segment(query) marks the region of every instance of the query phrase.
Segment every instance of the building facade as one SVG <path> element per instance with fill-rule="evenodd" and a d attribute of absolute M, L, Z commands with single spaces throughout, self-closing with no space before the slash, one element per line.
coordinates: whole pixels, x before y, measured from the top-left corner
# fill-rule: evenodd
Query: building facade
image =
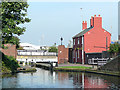
<path fill-rule="evenodd" d="M 59 45 L 58 48 L 58 64 L 68 63 L 68 62 L 72 63 L 72 48 L 65 48 L 65 46 L 63 45 Z"/>
<path fill-rule="evenodd" d="M 109 32 L 102 28 L 102 18 L 99 14 L 98 16 L 94 15 L 94 17 L 92 16 L 90 20 L 90 26 L 91 27 L 87 28 L 87 21 L 84 22 L 83 20 L 82 27 L 82 31 L 73 37 L 73 62 L 76 63 L 87 64 L 88 62 L 87 60 L 90 58 L 96 58 L 100 56 L 100 55 L 103 51 L 107 51 L 109 49 L 108 47 L 110 46 L 111 40 L 111 34 Z"/>

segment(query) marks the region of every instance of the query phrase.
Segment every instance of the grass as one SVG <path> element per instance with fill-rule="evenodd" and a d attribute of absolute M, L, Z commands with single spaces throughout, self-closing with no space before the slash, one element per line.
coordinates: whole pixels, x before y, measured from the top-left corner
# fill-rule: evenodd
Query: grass
<path fill-rule="evenodd" d="M 91 69 L 91 67 L 79 66 L 62 66 L 57 68 L 68 68 L 73 69 L 71 68 L 76 69 Z"/>
<path fill-rule="evenodd" d="M 104 71 L 100 70 L 93 70 L 92 67 L 78 66 L 60 66 L 62 67 L 58 67 L 54 68 L 55 71 L 59 71 L 72 72 L 82 72 L 93 73 L 105 75 L 119 76 L 120 76 L 120 73 L 118 72 L 111 71 L 107 71 L 103 70 Z"/>

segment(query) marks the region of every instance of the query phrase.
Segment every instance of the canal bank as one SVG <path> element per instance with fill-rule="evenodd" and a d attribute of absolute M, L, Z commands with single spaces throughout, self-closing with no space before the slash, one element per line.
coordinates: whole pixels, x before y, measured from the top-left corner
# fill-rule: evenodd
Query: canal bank
<path fill-rule="evenodd" d="M 61 64 L 57 66 L 59 67 L 53 67 L 52 69 L 51 65 L 47 64 L 40 64 L 36 66 L 42 68 L 44 68 L 42 69 L 57 71 L 70 72 L 79 72 L 92 73 L 103 75 L 115 76 L 120 77 L 120 72 L 118 71 L 119 72 L 115 71 L 101 70 L 99 70 L 98 71 L 97 66 L 88 65 L 76 64 Z"/>
<path fill-rule="evenodd" d="M 75 72 L 79 72 L 92 73 L 103 75 L 117 76 L 120 77 L 120 72 L 118 71 L 102 70 L 99 70 L 98 66 L 96 65 L 90 65 L 76 64 L 63 64 L 59 65 L 59 66 L 54 68 L 55 71 L 62 71 Z M 79 66 L 79 67 L 78 68 L 78 66 Z"/>
<path fill-rule="evenodd" d="M 36 67 L 32 67 L 28 65 L 22 66 L 24 65 L 19 64 L 19 67 L 15 70 L 14 71 L 14 72 L 10 70 L 6 67 L 3 65 L 2 68 L 2 73 L 1 71 L 0 76 L 2 76 L 3 77 L 8 75 L 9 77 L 9 75 L 12 76 L 9 74 L 13 74 L 23 72 L 23 73 L 30 72 L 36 72 L 37 71 Z"/>
<path fill-rule="evenodd" d="M 38 70 L 35 72 L 31 72 L 25 73 L 19 72 L 21 73 L 16 73 L 10 76 L 11 77 L 7 76 L 3 78 L 2 79 L 2 86 L 3 90 L 5 88 L 44 88 L 42 89 L 47 88 L 72 88 L 70 89 L 75 88 L 99 88 L 103 89 L 101 88 L 107 89 L 107 88 L 111 89 L 115 89 L 119 90 L 117 89 L 120 87 L 119 84 L 119 77 L 109 76 L 96 74 L 92 73 L 76 72 L 60 72 L 60 71 L 58 72 L 50 70 L 46 70 L 41 68 L 35 68 Z"/>
<path fill-rule="evenodd" d="M 80 72 L 91 73 L 104 75 L 115 76 L 116 76 L 120 77 L 120 72 L 108 71 L 103 70 L 99 70 L 87 69 L 73 68 L 62 68 L 56 67 L 52 70 L 57 71 L 70 72 Z"/>
<path fill-rule="evenodd" d="M 37 71 L 35 67 L 31 67 L 30 65 L 25 65 L 23 66 L 22 64 L 18 64 L 20 65 L 19 69 L 18 67 L 16 72 L 18 73 L 19 72 L 33 72 Z"/>

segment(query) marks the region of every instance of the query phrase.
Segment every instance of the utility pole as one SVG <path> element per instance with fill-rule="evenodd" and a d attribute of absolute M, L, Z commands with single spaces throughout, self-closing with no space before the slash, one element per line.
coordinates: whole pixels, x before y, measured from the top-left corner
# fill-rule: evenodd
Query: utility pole
<path fill-rule="evenodd" d="M 83 22 L 83 17 L 82 12 L 83 8 L 80 8 L 81 12 L 81 19 Z"/>
<path fill-rule="evenodd" d="M 84 37 L 82 37 L 82 64 L 84 64 Z M 83 17 L 82 12 L 83 8 L 80 8 L 81 12 L 81 18 L 83 22 Z M 82 29 L 82 28 L 81 27 L 81 29 Z"/>

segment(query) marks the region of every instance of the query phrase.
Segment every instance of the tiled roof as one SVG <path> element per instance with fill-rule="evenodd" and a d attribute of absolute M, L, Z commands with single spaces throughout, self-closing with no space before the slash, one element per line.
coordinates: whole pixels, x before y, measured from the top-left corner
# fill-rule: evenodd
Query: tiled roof
<path fill-rule="evenodd" d="M 93 28 L 94 27 L 90 27 L 86 29 L 81 31 L 81 32 L 74 36 L 73 38 L 82 36 L 87 32 Z"/>

